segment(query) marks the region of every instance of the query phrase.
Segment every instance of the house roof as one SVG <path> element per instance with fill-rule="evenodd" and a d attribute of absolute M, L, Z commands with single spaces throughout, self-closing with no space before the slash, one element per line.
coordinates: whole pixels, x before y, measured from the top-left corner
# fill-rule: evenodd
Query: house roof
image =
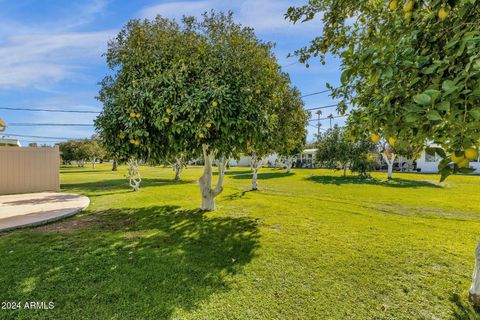
<path fill-rule="evenodd" d="M 0 146 L 16 146 L 21 147 L 19 140 L 13 139 L 0 138 Z"/>

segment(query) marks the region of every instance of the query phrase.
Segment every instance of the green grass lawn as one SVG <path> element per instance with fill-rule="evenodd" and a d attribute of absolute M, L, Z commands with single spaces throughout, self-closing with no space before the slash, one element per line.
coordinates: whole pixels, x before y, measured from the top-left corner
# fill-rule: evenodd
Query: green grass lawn
<path fill-rule="evenodd" d="M 345 319 L 473 319 L 477 316 L 470 308 L 466 298 L 474 263 L 473 254 L 480 232 L 480 177 L 451 176 L 444 185 L 438 185 L 437 175 L 397 174 L 393 181 L 384 181 L 385 173 L 374 174 L 372 179 L 364 180 L 351 176 L 346 178 L 327 170 L 294 170 L 289 174 L 279 170 L 262 169 L 259 175 L 259 191 L 249 192 L 251 174 L 244 168 L 232 168 L 228 171 L 224 191 L 217 199 L 217 212 L 199 213 L 200 196 L 197 181 L 202 169 L 194 167 L 184 171 L 180 183 L 172 181 L 175 172 L 168 168 L 142 167 L 143 181 L 140 193 L 131 192 L 125 179 L 126 167 L 112 173 L 108 164 L 95 169 L 68 167 L 61 169 L 62 191 L 85 194 L 92 200 L 88 210 L 74 217 L 41 227 L 19 230 L 0 235 L 0 301 L 55 301 L 54 310 L 0 311 L 1 319 Z"/>

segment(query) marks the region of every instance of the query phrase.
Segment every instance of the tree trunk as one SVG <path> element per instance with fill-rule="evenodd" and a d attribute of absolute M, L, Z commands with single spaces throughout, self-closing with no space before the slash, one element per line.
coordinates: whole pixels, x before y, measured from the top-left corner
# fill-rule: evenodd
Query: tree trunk
<path fill-rule="evenodd" d="M 290 173 L 292 165 L 292 157 L 287 157 L 286 160 L 286 173 Z"/>
<path fill-rule="evenodd" d="M 470 286 L 469 293 L 469 299 L 476 307 L 480 307 L 480 240 L 475 251 L 475 263 L 474 270 L 471 287 Z"/>
<path fill-rule="evenodd" d="M 116 159 L 114 159 L 113 162 L 112 167 L 112 171 L 116 171 L 118 170 L 117 168 L 118 164 Z"/>
<path fill-rule="evenodd" d="M 201 208 L 204 211 L 211 211 L 215 210 L 215 197 L 223 191 L 223 187 L 222 186 L 224 178 L 225 168 L 225 158 L 217 161 L 218 172 L 219 171 L 217 184 L 215 188 L 216 189 L 212 189 L 212 163 L 214 158 L 214 154 L 212 152 L 208 153 L 207 152 L 208 145 L 203 145 L 204 169 L 203 175 L 199 180 L 200 189 L 202 197 L 202 201 Z"/>
<path fill-rule="evenodd" d="M 92 161 L 92 166 L 94 170 L 95 168 L 95 166 L 96 158 L 93 158 Z"/>
<path fill-rule="evenodd" d="M 346 163 L 343 167 L 343 177 L 346 177 L 347 168 L 347 164 Z"/>
<path fill-rule="evenodd" d="M 128 163 L 129 183 L 129 184 L 133 189 L 135 191 L 139 191 L 140 184 L 141 182 L 141 178 L 138 167 L 138 161 L 133 159 L 130 159 Z"/>
<path fill-rule="evenodd" d="M 252 190 L 258 190 L 258 185 L 257 181 L 258 175 L 259 162 L 260 162 L 255 152 L 253 152 L 251 158 L 251 168 L 253 173 L 252 176 Z"/>
<path fill-rule="evenodd" d="M 383 151 L 382 155 L 388 166 L 388 171 L 387 176 L 388 174 L 388 179 L 391 179 L 393 175 L 393 166 L 396 155 L 393 153 L 391 154 L 391 158 L 389 159 L 387 154 L 384 152 Z"/>
<path fill-rule="evenodd" d="M 175 181 L 179 181 L 180 179 L 180 168 L 177 164 L 175 167 Z"/>

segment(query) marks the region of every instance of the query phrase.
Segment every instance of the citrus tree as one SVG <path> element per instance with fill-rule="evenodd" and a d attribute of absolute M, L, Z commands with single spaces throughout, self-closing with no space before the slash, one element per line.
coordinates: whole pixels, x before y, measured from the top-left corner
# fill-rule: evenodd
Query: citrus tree
<path fill-rule="evenodd" d="M 252 28 L 246 28 L 234 22 L 231 14 L 216 13 L 212 11 L 198 21 L 192 17 L 184 17 L 180 23 L 160 17 L 152 21 L 131 20 L 109 44 L 106 56 L 108 64 L 113 73 L 104 79 L 99 97 L 104 104 L 104 110 L 97 120 L 97 128 L 108 146 L 119 150 L 122 157 L 161 162 L 186 153 L 200 155 L 204 163 L 204 172 L 199 180 L 203 210 L 214 210 L 214 198 L 222 192 L 226 160 L 247 152 L 248 143 L 255 142 L 269 126 L 269 101 L 273 94 L 270 84 L 264 80 L 266 75 L 278 72 L 279 67 L 271 51 L 272 44 L 259 41 Z M 213 163 L 215 159 L 218 169 L 218 181 L 213 189 Z"/>
<path fill-rule="evenodd" d="M 319 135 L 316 146 L 317 150 L 315 160 L 323 167 L 335 169 L 340 168 L 343 170 L 343 176 L 346 176 L 347 168 L 355 169 L 351 171 L 359 171 L 361 175 L 365 175 L 367 170 L 368 154 L 376 151 L 375 144 L 367 139 L 361 140 L 358 139 L 354 140 L 349 137 L 347 132 L 336 125 L 334 127 Z"/>
<path fill-rule="evenodd" d="M 307 134 L 306 127 L 311 114 L 304 110 L 304 103 L 297 88 L 287 86 L 280 90 L 277 98 L 275 127 L 273 135 L 275 145 L 274 150 L 283 161 L 289 174 L 293 161 L 298 154 L 302 153 L 305 147 Z"/>
<path fill-rule="evenodd" d="M 468 173 L 472 171 L 468 166 L 470 161 L 478 157 L 478 146 L 480 138 L 480 23 L 480 13 L 478 0 L 411 0 L 386 2 L 382 0 L 358 1 L 311 0 L 303 6 L 290 8 L 285 16 L 293 22 L 310 20 L 320 13 L 324 26 L 322 33 L 307 46 L 295 52 L 303 63 L 316 56 L 325 63 L 325 54 L 329 52 L 341 57 L 342 65 L 341 85 L 337 88 L 332 88 L 333 96 L 342 100 L 338 111 L 345 113 L 348 105 L 352 108 L 349 124 L 354 124 L 352 130 L 358 134 L 377 134 L 387 139 L 392 137 L 415 148 L 424 144 L 434 143 L 440 147 L 427 150 L 444 157 L 439 166 L 443 181 L 451 173 Z M 477 253 L 476 271 L 470 294 L 475 304 L 480 304 L 480 257 Z"/>

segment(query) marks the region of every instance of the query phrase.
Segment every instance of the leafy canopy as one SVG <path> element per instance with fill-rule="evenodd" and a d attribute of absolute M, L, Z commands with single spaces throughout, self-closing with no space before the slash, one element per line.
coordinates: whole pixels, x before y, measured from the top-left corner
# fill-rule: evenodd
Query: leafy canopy
<path fill-rule="evenodd" d="M 98 99 L 104 104 L 104 110 L 95 122 L 106 147 L 118 153 L 120 160 L 133 157 L 153 162 L 160 162 L 182 154 L 201 154 L 202 145 L 207 145 L 210 151 L 226 157 L 237 157 L 243 152 L 247 152 L 247 146 L 263 139 L 269 134 L 273 119 L 272 104 L 278 83 L 280 68 L 271 51 L 272 44 L 260 41 L 251 29 L 234 23 L 232 13 L 225 14 L 212 12 L 203 14 L 203 19 L 199 21 L 192 17 L 184 17 L 180 23 L 158 16 L 154 21 L 131 20 L 109 44 L 106 56 L 112 74 L 104 78 Z"/>
<path fill-rule="evenodd" d="M 416 148 L 428 142 L 434 142 L 448 151 L 461 153 L 468 148 L 477 146 L 480 139 L 480 26 L 480 11 L 476 0 L 392 1 L 388 3 L 382 0 L 356 1 L 312 0 L 304 6 L 289 9 L 286 16 L 294 22 L 313 19 L 321 11 L 324 24 L 323 32 L 306 47 L 295 52 L 303 62 L 318 55 L 322 61 L 328 51 L 342 58 L 341 86 L 333 90 L 333 96 L 342 100 L 338 111 L 345 112 L 349 104 L 352 108 L 348 122 L 348 126 L 356 136 L 378 133 L 386 139 L 393 137 L 400 143 Z M 440 168 L 444 176 L 457 171 L 466 172 L 470 171 L 455 164 L 452 170 L 448 165 L 451 159 L 444 151 L 445 159 Z"/>

